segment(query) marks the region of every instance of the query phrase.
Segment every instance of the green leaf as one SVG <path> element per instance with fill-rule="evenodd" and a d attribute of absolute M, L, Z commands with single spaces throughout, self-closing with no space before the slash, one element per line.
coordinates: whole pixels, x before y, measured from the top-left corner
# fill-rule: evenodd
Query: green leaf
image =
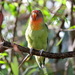
<path fill-rule="evenodd" d="M 16 9 L 14 5 L 13 4 L 9 4 L 9 6 L 11 9 L 9 10 L 14 11 Z"/>
<path fill-rule="evenodd" d="M 11 62 L 11 67 L 14 75 L 19 75 L 18 63 L 18 61 L 16 57 L 14 57 L 13 60 L 12 64 Z"/>
<path fill-rule="evenodd" d="M 10 12 L 12 15 L 16 15 L 17 14 L 16 7 L 14 4 L 9 4 L 9 7 L 10 9 L 11 7 Z"/>
<path fill-rule="evenodd" d="M 6 53 L 0 53 L 0 59 L 3 58 L 3 57 L 9 55 Z"/>
<path fill-rule="evenodd" d="M 42 10 L 44 15 L 49 16 L 51 14 L 49 12 L 46 8 Z"/>
<path fill-rule="evenodd" d="M 32 10 L 30 3 L 27 7 L 28 11 L 31 12 Z"/>
<path fill-rule="evenodd" d="M 57 46 L 59 46 L 63 39 L 62 37 L 56 45 Z"/>
<path fill-rule="evenodd" d="M 44 16 L 44 21 L 46 22 L 50 19 L 51 15 L 49 11 L 45 6 L 42 10 L 41 10 Z"/>
<path fill-rule="evenodd" d="M 74 26 L 72 26 L 68 29 L 75 29 L 75 24 Z"/>
<path fill-rule="evenodd" d="M 10 3 L 10 4 L 5 2 L 4 5 L 4 9 L 11 13 L 12 15 L 17 16 L 17 12 L 16 7 L 17 9 L 18 4 Z"/>
<path fill-rule="evenodd" d="M 0 55 L 5 56 L 9 55 L 6 53 L 0 53 Z"/>
<path fill-rule="evenodd" d="M 7 62 L 3 61 L 0 61 L 0 64 L 5 64 Z"/>

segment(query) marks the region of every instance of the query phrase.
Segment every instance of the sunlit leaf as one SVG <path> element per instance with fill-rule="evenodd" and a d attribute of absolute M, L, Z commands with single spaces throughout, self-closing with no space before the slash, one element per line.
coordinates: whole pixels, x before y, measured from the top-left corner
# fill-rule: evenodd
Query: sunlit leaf
<path fill-rule="evenodd" d="M 43 14 L 49 16 L 50 14 L 48 10 L 46 9 L 41 10 L 43 11 Z"/>
<path fill-rule="evenodd" d="M 6 53 L 0 53 L 0 55 L 5 56 L 9 55 Z"/>
<path fill-rule="evenodd" d="M 16 9 L 14 5 L 13 4 L 9 4 L 9 6 L 11 9 L 10 10 L 12 11 Z"/>
<path fill-rule="evenodd" d="M 5 64 L 7 62 L 3 61 L 0 61 L 0 64 Z"/>
<path fill-rule="evenodd" d="M 0 53 L 0 59 L 3 58 L 3 57 L 9 55 L 6 53 Z"/>
<path fill-rule="evenodd" d="M 9 8 L 12 8 L 10 10 L 11 14 L 16 16 L 17 15 L 16 6 L 13 4 L 9 4 Z"/>
<path fill-rule="evenodd" d="M 75 24 L 74 26 L 72 26 L 68 29 L 75 29 Z"/>

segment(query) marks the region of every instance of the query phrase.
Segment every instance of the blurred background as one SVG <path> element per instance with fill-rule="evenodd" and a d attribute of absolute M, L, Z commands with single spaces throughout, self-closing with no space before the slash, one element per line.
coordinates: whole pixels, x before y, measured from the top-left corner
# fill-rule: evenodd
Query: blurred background
<path fill-rule="evenodd" d="M 30 14 L 32 10 L 40 9 L 44 16 L 44 20 L 46 24 L 47 24 L 49 29 L 48 46 L 48 52 L 57 53 L 66 52 L 75 50 L 75 0 L 0 0 L 0 42 L 4 41 L 2 40 L 4 39 L 11 42 L 14 42 L 24 47 L 27 47 L 27 43 L 25 39 L 25 33 L 28 23 Z M 40 70 L 35 60 L 34 56 L 30 57 L 29 60 L 25 61 L 23 65 L 22 65 L 20 69 L 18 69 L 18 67 L 24 57 L 25 56 L 28 54 L 24 53 L 19 53 L 15 52 L 11 49 L 7 49 L 5 52 L 1 53 L 0 54 L 0 75 L 75 75 L 75 58 L 73 57 L 74 58 L 57 59 L 50 59 L 46 58 L 46 62 L 45 60 L 47 70 L 47 74 L 44 74 L 44 72 Z M 3 17 L 2 15 L 3 13 Z M 3 23 L 2 21 L 3 19 Z"/>

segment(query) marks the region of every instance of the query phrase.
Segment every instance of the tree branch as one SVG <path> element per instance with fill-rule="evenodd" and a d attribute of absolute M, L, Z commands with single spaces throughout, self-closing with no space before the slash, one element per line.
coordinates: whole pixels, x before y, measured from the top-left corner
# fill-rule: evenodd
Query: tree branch
<path fill-rule="evenodd" d="M 13 31 L 13 42 L 15 40 L 16 32 L 17 24 L 18 20 L 19 10 L 21 4 L 20 2 L 17 8 L 17 12 L 18 16 L 17 14 L 15 24 Z"/>
<path fill-rule="evenodd" d="M 73 51 L 62 53 L 51 53 L 43 51 L 44 52 L 40 55 L 40 51 L 38 50 L 33 49 L 32 54 L 32 55 L 42 56 L 47 58 L 56 59 L 61 59 L 65 58 L 74 57 L 75 55 L 75 51 Z M 5 41 L 1 43 L 0 44 L 0 53 L 5 51 L 5 50 L 9 48 L 13 48 L 14 51 L 18 52 L 22 51 L 20 52 L 29 53 L 30 53 L 30 49 L 28 48 L 23 47 L 17 44 L 6 41 Z"/>

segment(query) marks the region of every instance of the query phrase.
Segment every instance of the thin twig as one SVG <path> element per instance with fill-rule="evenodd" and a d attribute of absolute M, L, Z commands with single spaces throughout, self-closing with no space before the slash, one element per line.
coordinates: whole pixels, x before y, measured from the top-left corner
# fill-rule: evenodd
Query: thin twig
<path fill-rule="evenodd" d="M 24 58 L 19 66 L 19 69 L 23 64 L 31 55 L 29 54 L 25 57 Z"/>
<path fill-rule="evenodd" d="M 71 28 L 65 29 L 57 28 L 53 27 L 55 28 L 51 28 L 48 26 L 50 30 L 56 30 L 66 32 L 67 31 L 71 32 L 69 31 L 75 31 L 75 29 L 69 29 Z"/>
<path fill-rule="evenodd" d="M 16 32 L 17 24 L 18 20 L 19 10 L 21 4 L 20 2 L 17 8 L 17 13 L 16 20 L 14 25 L 13 34 L 12 42 L 16 41 L 15 40 Z M 11 49 L 10 55 L 10 59 L 12 62 L 12 56 L 14 55 L 14 51 L 12 50 Z"/>
<path fill-rule="evenodd" d="M 17 24 L 18 20 L 18 16 L 16 16 L 15 27 L 14 25 L 13 36 L 13 42 L 15 40 L 16 32 Z M 19 16 L 19 9 L 21 4 L 18 5 L 17 13 Z"/>

